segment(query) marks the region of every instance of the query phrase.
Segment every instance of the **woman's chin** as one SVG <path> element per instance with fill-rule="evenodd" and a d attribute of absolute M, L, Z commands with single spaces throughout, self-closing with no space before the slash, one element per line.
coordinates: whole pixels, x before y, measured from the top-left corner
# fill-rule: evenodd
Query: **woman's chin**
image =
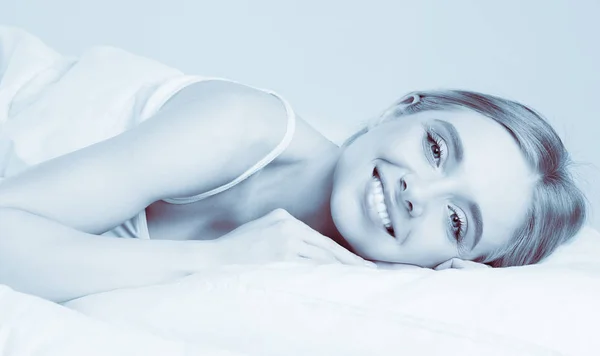
<path fill-rule="evenodd" d="M 366 259 L 373 261 L 377 261 L 385 259 L 386 255 L 385 251 L 381 251 L 382 247 L 381 244 L 376 241 L 364 241 L 367 239 L 349 239 L 347 240 L 352 252 Z"/>

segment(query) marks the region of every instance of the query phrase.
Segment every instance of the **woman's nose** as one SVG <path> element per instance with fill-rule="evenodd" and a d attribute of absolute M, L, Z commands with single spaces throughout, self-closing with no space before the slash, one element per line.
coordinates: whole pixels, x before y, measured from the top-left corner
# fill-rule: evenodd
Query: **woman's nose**
<path fill-rule="evenodd" d="M 412 217 L 417 217 L 423 214 L 425 208 L 433 192 L 433 184 L 424 182 L 413 175 L 408 174 L 400 179 L 397 197 L 399 206 L 404 206 Z"/>

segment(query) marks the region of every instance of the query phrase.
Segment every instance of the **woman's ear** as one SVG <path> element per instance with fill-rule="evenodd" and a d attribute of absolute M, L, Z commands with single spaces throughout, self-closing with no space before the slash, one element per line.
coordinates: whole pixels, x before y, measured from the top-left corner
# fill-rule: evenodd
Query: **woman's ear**
<path fill-rule="evenodd" d="M 399 104 L 406 105 L 413 105 L 419 102 L 420 102 L 421 98 L 419 94 L 413 93 L 406 96 L 400 100 Z"/>
<path fill-rule="evenodd" d="M 396 117 L 404 113 L 406 108 L 413 105 L 418 104 L 421 100 L 421 96 L 416 93 L 412 93 L 403 97 L 392 105 L 381 114 L 370 126 L 370 128 L 375 126 L 384 121 L 390 118 Z"/>
<path fill-rule="evenodd" d="M 392 114 L 396 116 L 399 114 L 403 113 L 406 108 L 421 102 L 421 96 L 417 93 L 410 93 L 403 97 L 399 100 L 394 103 L 384 114 L 384 116 Z"/>
<path fill-rule="evenodd" d="M 374 119 L 369 120 L 366 126 L 362 129 L 353 135 L 344 142 L 341 147 L 346 147 L 350 145 L 354 140 L 378 125 L 390 118 L 395 117 L 399 115 L 404 111 L 406 107 L 419 103 L 421 100 L 421 96 L 416 93 L 412 93 L 405 96 L 396 102 Z"/>
<path fill-rule="evenodd" d="M 485 264 L 480 263 L 467 260 L 463 260 L 458 258 L 452 258 L 442 263 L 434 268 L 434 270 L 456 269 L 471 269 L 492 268 Z"/>

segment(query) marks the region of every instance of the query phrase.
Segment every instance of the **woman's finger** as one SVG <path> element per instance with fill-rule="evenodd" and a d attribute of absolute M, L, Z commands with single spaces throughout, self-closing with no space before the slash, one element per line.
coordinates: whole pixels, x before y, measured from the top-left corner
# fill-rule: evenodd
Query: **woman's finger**
<path fill-rule="evenodd" d="M 406 269 L 422 269 L 422 267 L 416 265 L 406 264 L 394 263 L 378 261 L 375 261 L 375 263 L 379 269 L 395 270 Z"/>
<path fill-rule="evenodd" d="M 452 263 L 453 263 L 452 259 L 450 259 L 440 264 L 433 268 L 434 270 L 438 271 L 448 269 L 452 267 Z"/>
<path fill-rule="evenodd" d="M 434 270 L 455 269 L 472 269 L 487 268 L 491 268 L 488 265 L 458 258 L 452 258 L 435 267 Z"/>
<path fill-rule="evenodd" d="M 458 269 L 473 269 L 492 268 L 488 265 L 468 260 L 463 260 L 458 258 L 454 258 L 453 261 L 453 266 L 451 267 Z"/>

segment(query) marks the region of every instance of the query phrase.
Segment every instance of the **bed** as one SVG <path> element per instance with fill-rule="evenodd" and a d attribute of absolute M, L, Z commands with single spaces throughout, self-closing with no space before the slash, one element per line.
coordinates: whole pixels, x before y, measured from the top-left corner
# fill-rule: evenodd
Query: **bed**
<path fill-rule="evenodd" d="M 390 355 L 600 355 L 600 343 L 595 326 L 600 317 L 600 233 L 587 225 L 571 243 L 562 247 L 550 258 L 538 265 L 514 268 L 436 271 L 417 268 L 397 271 L 335 265 L 309 265 L 281 263 L 213 268 L 166 284 L 119 290 L 88 296 L 59 305 L 0 286 L 0 355 Z M 153 98 L 173 80 L 183 77 L 183 73 L 157 62 L 111 47 L 95 47 L 76 58 L 61 55 L 30 34 L 17 28 L 0 27 L 0 176 L 13 175 L 29 166 L 110 137 L 152 114 Z M 83 135 L 69 135 L 69 129 L 87 133 Z"/>

